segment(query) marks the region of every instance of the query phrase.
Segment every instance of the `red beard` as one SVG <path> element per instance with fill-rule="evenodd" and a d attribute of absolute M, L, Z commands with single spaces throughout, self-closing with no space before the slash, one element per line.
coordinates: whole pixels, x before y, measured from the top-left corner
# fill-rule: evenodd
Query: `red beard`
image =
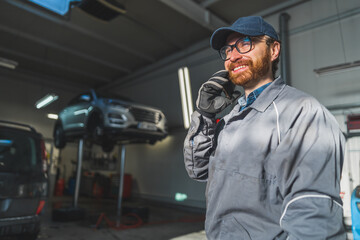
<path fill-rule="evenodd" d="M 256 85 L 259 80 L 263 77 L 267 75 L 270 69 L 270 60 L 271 58 L 269 49 L 267 49 L 263 57 L 255 61 L 255 62 L 251 60 L 239 60 L 238 62 L 234 62 L 229 65 L 229 69 L 233 69 L 237 66 L 243 65 L 247 65 L 248 69 L 245 71 L 238 74 L 231 71 L 229 71 L 229 78 L 235 85 L 239 85 L 245 87 L 251 87 Z"/>

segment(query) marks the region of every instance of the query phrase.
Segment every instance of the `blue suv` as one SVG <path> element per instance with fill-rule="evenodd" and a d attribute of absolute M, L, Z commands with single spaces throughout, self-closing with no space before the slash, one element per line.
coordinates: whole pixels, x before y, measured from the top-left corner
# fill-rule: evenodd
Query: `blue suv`
<path fill-rule="evenodd" d="M 90 139 L 101 146 L 105 152 L 111 151 L 117 142 L 134 143 L 154 143 L 161 140 L 167 136 L 167 121 L 162 111 L 153 107 L 138 104 L 118 97 L 104 96 L 100 95 L 92 89 L 82 93 L 71 100 L 68 105 L 58 115 L 58 119 L 54 128 L 54 138 L 55 146 L 60 149 L 66 146 L 66 142 L 78 138 L 86 137 Z"/>

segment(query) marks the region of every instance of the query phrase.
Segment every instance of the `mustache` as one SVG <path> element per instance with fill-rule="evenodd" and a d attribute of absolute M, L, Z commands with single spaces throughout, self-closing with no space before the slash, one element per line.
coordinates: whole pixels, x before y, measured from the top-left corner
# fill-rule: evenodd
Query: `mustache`
<path fill-rule="evenodd" d="M 229 69 L 233 69 L 239 66 L 244 65 L 252 66 L 253 64 L 254 63 L 250 60 L 239 60 L 235 62 L 231 62 L 229 66 Z"/>

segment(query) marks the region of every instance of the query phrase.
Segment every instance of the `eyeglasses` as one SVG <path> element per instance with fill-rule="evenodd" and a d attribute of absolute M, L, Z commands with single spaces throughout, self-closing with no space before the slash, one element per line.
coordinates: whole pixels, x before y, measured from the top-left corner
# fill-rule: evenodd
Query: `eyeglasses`
<path fill-rule="evenodd" d="M 220 56 L 224 62 L 229 59 L 234 48 L 240 53 L 243 54 L 248 52 L 251 51 L 252 47 L 252 40 L 251 38 L 247 36 L 248 37 L 243 37 L 238 39 L 233 45 L 226 45 L 222 47 L 219 51 Z"/>

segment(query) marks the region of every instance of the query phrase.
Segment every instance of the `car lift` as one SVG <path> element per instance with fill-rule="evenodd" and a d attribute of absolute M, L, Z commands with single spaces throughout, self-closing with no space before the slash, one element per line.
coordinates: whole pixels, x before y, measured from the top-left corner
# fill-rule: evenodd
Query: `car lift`
<path fill-rule="evenodd" d="M 53 210 L 53 221 L 74 221 L 83 219 L 85 215 L 85 210 L 78 207 L 79 191 L 80 191 L 81 175 L 83 158 L 84 142 L 84 138 L 80 138 L 78 146 L 78 158 L 76 170 L 76 181 L 74 194 L 73 201 L 73 205 L 70 207 L 59 208 Z M 115 228 L 120 228 L 121 226 L 122 206 L 123 185 L 125 162 L 125 157 L 126 149 L 125 144 L 122 144 L 118 151 L 118 156 L 120 156 L 120 167 L 119 171 L 120 175 L 119 184 L 119 188 L 117 204 L 117 215 Z"/>

